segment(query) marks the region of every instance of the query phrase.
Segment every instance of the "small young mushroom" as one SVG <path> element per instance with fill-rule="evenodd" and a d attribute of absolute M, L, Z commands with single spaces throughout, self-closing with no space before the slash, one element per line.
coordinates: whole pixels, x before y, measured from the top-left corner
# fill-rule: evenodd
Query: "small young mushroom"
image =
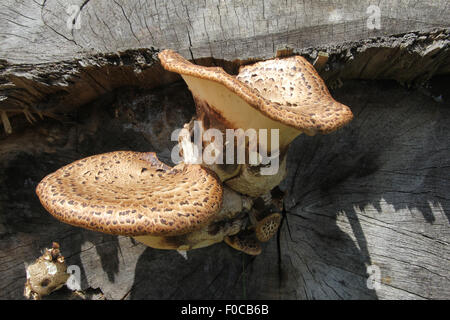
<path fill-rule="evenodd" d="M 262 198 L 257 198 L 253 207 L 248 211 L 249 223 L 246 229 L 243 228 L 235 237 L 228 237 L 226 242 L 235 244 L 232 246 L 235 247 L 239 241 L 251 242 L 253 248 L 260 246 L 259 242 L 267 242 L 276 234 L 281 224 L 282 216 L 278 213 L 272 211 L 276 206 L 270 200 L 266 204 Z M 245 250 L 240 250 L 245 252 Z"/>
<path fill-rule="evenodd" d="M 258 221 L 257 222 L 255 226 L 255 233 L 258 240 L 262 242 L 266 242 L 272 238 L 276 233 L 277 232 L 281 222 L 281 214 L 277 213 L 274 213 L 269 215 Z"/>
<path fill-rule="evenodd" d="M 224 181 L 227 185 L 240 193 L 256 197 L 266 193 L 279 184 L 285 175 L 285 160 L 288 146 L 293 139 L 303 132 L 309 135 L 320 133 L 324 134 L 334 131 L 348 123 L 354 117 L 348 107 L 334 100 L 330 94 L 324 82 L 317 73 L 313 66 L 300 56 L 294 56 L 289 58 L 268 60 L 242 67 L 236 77 L 227 74 L 222 68 L 194 65 L 172 50 L 164 50 L 158 54 L 162 65 L 167 70 L 181 74 L 193 95 L 197 111 L 197 118 L 202 121 L 205 128 L 216 128 L 223 132 L 227 129 L 268 129 L 266 141 L 257 140 L 264 150 L 259 150 L 279 157 L 281 170 L 269 176 L 261 175 L 258 169 L 246 164 L 240 170 L 236 170 L 236 176 Z M 279 129 L 279 148 L 272 147 L 271 129 Z"/>
<path fill-rule="evenodd" d="M 261 214 L 261 211 L 256 210 L 253 208 L 248 214 L 250 221 L 252 229 L 254 229 L 257 239 L 262 242 L 266 242 L 272 238 L 276 233 L 281 223 L 281 218 L 282 218 L 281 214 L 277 213 Z"/>
<path fill-rule="evenodd" d="M 39 184 L 36 190 L 42 204 L 54 217 L 68 224 L 106 233 L 131 236 L 147 235 L 162 236 L 175 236 L 199 230 L 209 223 L 221 207 L 223 191 L 221 183 L 213 172 L 198 165 L 190 165 L 180 164 L 172 168 L 159 161 L 154 153 L 147 153 L 119 151 L 92 156 L 74 162 L 45 177 Z"/>
<path fill-rule="evenodd" d="M 112 234 L 131 236 L 143 244 L 157 249 L 190 250 L 207 246 L 223 241 L 226 236 L 235 235 L 247 226 L 246 214 L 240 214 L 251 209 L 252 200 L 235 192 L 227 187 L 223 188 L 215 173 L 198 165 L 190 165 L 180 164 L 172 168 L 159 161 L 154 153 L 146 153 L 118 151 L 93 156 L 76 161 L 45 177 L 39 184 L 36 190 L 42 204 L 53 216 L 66 223 L 92 230 Z"/>
<path fill-rule="evenodd" d="M 225 237 L 224 242 L 236 250 L 241 251 L 249 255 L 259 255 L 262 250 L 260 242 L 256 238 L 254 232 L 241 232 L 237 234 Z"/>
<path fill-rule="evenodd" d="M 58 243 L 54 242 L 51 249 L 45 249 L 43 255 L 37 259 L 33 264 L 29 265 L 26 269 L 27 280 L 25 284 L 24 292 L 24 296 L 29 299 L 38 300 L 54 291 L 58 290 L 65 284 L 69 277 L 64 259 L 60 252 Z"/>

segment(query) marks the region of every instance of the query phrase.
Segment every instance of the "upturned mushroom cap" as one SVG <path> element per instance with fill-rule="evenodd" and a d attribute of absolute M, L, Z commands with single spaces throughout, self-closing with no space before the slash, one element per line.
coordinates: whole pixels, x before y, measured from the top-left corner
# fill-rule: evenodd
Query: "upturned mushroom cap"
<path fill-rule="evenodd" d="M 223 241 L 236 250 L 241 251 L 247 254 L 252 255 L 259 255 L 262 250 L 260 242 L 255 237 L 254 233 L 241 232 L 235 235 L 225 237 Z"/>
<path fill-rule="evenodd" d="M 209 222 L 221 207 L 223 190 L 220 182 L 214 173 L 198 165 L 190 165 L 180 164 L 172 168 L 159 161 L 154 153 L 147 153 L 121 151 L 97 155 L 76 161 L 45 177 L 38 185 L 36 191 L 42 204 L 54 217 L 68 224 L 106 233 L 132 236 L 148 234 L 166 236 L 183 234 L 200 229 Z"/>
<path fill-rule="evenodd" d="M 265 242 L 271 239 L 276 233 L 280 225 L 281 221 L 281 216 L 279 213 L 275 213 L 266 217 L 259 221 L 258 222 L 255 228 L 255 231 L 256 237 L 259 241 L 264 242 Z"/>
<path fill-rule="evenodd" d="M 275 59 L 259 62 L 249 66 L 242 67 L 238 76 L 234 77 L 226 73 L 222 68 L 194 65 L 172 50 L 165 50 L 159 53 L 159 58 L 163 67 L 167 70 L 181 74 L 192 92 L 198 108 L 203 109 L 205 113 L 225 124 L 227 128 L 280 129 L 280 150 L 288 145 L 301 131 L 311 135 L 318 133 L 329 133 L 343 126 L 351 120 L 353 116 L 349 108 L 333 99 L 323 81 L 310 63 L 300 56 L 281 59 Z"/>
<path fill-rule="evenodd" d="M 243 194 L 256 198 L 269 191 L 281 183 L 281 181 L 285 178 L 287 170 L 286 167 L 286 156 L 282 156 L 280 165 L 277 173 L 273 175 L 259 175 L 260 167 L 242 166 L 238 176 L 226 180 L 225 184 L 234 190 Z"/>

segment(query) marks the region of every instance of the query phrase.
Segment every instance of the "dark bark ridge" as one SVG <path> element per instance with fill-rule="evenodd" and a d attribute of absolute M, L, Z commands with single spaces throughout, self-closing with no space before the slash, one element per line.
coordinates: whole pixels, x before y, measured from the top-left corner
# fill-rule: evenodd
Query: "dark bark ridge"
<path fill-rule="evenodd" d="M 27 2 L 8 0 L 2 6 L 0 22 L 0 105 L 4 125 L 8 126 L 8 118 L 21 113 L 32 123 L 39 116 L 53 116 L 52 112 L 47 109 L 56 104 L 67 107 L 79 106 L 92 100 L 105 91 L 113 90 L 122 83 L 143 87 L 154 86 L 170 82 L 170 76 L 152 68 L 157 49 L 171 48 L 194 61 L 207 64 L 225 65 L 232 69 L 249 60 L 268 59 L 283 51 L 307 56 L 314 59 L 319 50 L 333 54 L 322 76 L 339 85 L 341 78 L 393 78 L 407 84 L 426 81 L 432 74 L 448 72 L 448 19 L 450 8 L 445 0 L 416 2 L 411 0 L 392 3 L 380 3 L 373 8 L 371 1 L 343 1 L 338 5 L 305 1 L 265 1 L 254 3 L 200 1 L 175 3 L 162 0 L 150 1 L 131 0 L 99 1 L 78 0 L 66 5 L 53 0 Z M 234 61 L 231 65 L 225 61 Z"/>
<path fill-rule="evenodd" d="M 32 122 L 40 115 L 54 117 L 56 112 L 73 110 L 103 94 L 124 86 L 149 89 L 175 81 L 179 76 L 163 70 L 157 60 L 155 49 L 136 49 L 117 53 L 93 54 L 75 60 L 24 66 L 11 64 L 5 61 L 0 66 L 0 111 L 5 111 L 8 118 L 18 115 L 23 115 Z M 329 86 L 335 86 L 347 79 L 394 79 L 405 85 L 422 85 L 433 76 L 450 72 L 449 29 L 440 29 L 429 32 L 419 32 L 387 37 L 376 38 L 355 42 L 289 51 L 289 54 L 301 54 L 313 62 L 319 51 L 327 52 L 329 56 L 328 62 L 320 73 Z M 222 66 L 229 73 L 236 73 L 239 66 L 249 61 L 228 61 L 211 58 L 196 60 L 200 64 L 209 66 L 214 65 Z"/>

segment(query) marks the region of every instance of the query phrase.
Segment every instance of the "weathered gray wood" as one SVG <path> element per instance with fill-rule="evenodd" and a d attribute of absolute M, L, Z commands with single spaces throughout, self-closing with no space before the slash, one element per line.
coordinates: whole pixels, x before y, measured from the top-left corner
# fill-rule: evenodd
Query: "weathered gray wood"
<path fill-rule="evenodd" d="M 102 0 L 94 1 L 78 0 L 65 3 L 54 0 L 27 1 L 7 0 L 2 3 L 2 19 L 0 23 L 2 52 L 0 58 L 16 63 L 42 63 L 77 58 L 81 52 L 113 52 L 134 48 L 150 47 L 161 48 L 175 48 L 187 57 L 191 53 L 193 58 L 210 57 L 221 59 L 269 58 L 275 54 L 277 49 L 289 47 L 294 49 L 364 39 L 369 37 L 400 33 L 427 28 L 447 26 L 450 9 L 447 1 L 381 1 L 376 3 L 380 9 L 380 29 L 367 29 L 367 20 L 372 14 L 367 12 L 368 7 L 374 3 L 368 0 L 358 1 L 280 1 L 276 0 L 252 1 L 220 1 L 208 0 L 184 1 Z M 72 15 L 68 12 L 70 4 L 80 7 L 80 28 L 69 29 Z"/>
<path fill-rule="evenodd" d="M 175 74 L 165 72 L 157 62 L 156 49 L 137 49 L 116 53 L 98 54 L 90 54 L 81 59 L 35 65 L 10 64 L 6 62 L 0 72 L 0 110 L 4 110 L 9 118 L 31 112 L 36 117 L 42 115 L 46 117 L 53 116 L 54 111 L 59 112 L 69 111 L 91 101 L 100 95 L 112 91 L 125 85 L 146 89 L 169 83 L 178 78 Z M 419 32 L 347 43 L 296 50 L 313 62 L 319 50 L 329 53 L 329 61 L 320 73 L 330 86 L 334 87 L 346 79 L 394 79 L 407 85 L 422 85 L 435 74 L 444 74 L 450 72 L 450 34 L 449 29 L 438 29 L 431 32 Z M 242 61 L 229 62 L 210 58 L 196 61 L 206 65 L 216 64 L 223 67 L 230 73 L 236 72 Z"/>
<path fill-rule="evenodd" d="M 25 280 L 25 263 L 30 263 L 53 241 L 58 241 L 69 264 L 80 265 L 82 273 L 82 287 L 89 298 L 126 299 L 193 298 L 348 299 L 448 299 L 450 295 L 450 199 L 449 98 L 446 83 L 450 71 L 448 18 L 450 8 L 447 1 L 417 1 L 380 2 L 381 30 L 367 30 L 367 8 L 371 1 L 298 1 L 225 2 L 203 1 L 81 1 L 81 29 L 71 32 L 66 28 L 67 8 L 58 1 L 7 1 L 0 4 L 0 110 L 7 110 L 13 129 L 12 135 L 0 134 L 0 299 L 21 299 Z M 156 151 L 162 160 L 169 162 L 170 148 L 169 133 L 190 119 L 194 112 L 192 98 L 183 83 L 153 89 L 178 79 L 160 69 L 154 54 L 161 48 L 172 48 L 200 63 L 221 65 L 233 73 L 244 60 L 274 57 L 279 49 L 289 48 L 313 61 L 319 50 L 330 53 L 329 62 L 321 74 L 335 90 L 332 95 L 352 108 L 356 119 L 347 127 L 329 136 L 301 136 L 295 140 L 289 154 L 289 175 L 281 187 L 289 193 L 285 200 L 286 214 L 278 239 L 265 244 L 262 255 L 254 258 L 243 255 L 223 244 L 190 252 L 186 261 L 179 253 L 147 248 L 125 237 L 117 237 L 86 231 L 59 223 L 43 209 L 34 193 L 35 186 L 45 175 L 70 162 L 88 155 L 114 150 Z M 381 272 L 381 287 L 374 291 L 367 287 L 368 265 L 377 265 Z M 44 113 L 44 119 L 31 127 L 22 115 L 24 110 Z M 361 79 L 391 79 L 414 85 L 416 89 L 409 90 L 393 81 L 348 80 Z M 52 297 L 70 298 L 68 291 L 61 291 Z M 56 113 L 60 121 L 49 118 Z"/>
<path fill-rule="evenodd" d="M 249 59 L 273 58 L 280 50 L 302 54 L 314 60 L 318 50 L 328 51 L 331 57 L 323 76 L 331 85 L 341 79 L 362 78 L 391 78 L 407 83 L 425 82 L 432 74 L 449 72 L 448 30 L 442 28 L 449 27 L 448 17 L 450 10 L 447 1 L 403 1 L 378 3 L 380 18 L 379 29 L 372 18 L 374 11 L 369 9 L 370 1 L 265 1 L 188 1 L 153 1 L 131 0 L 99 1 L 79 0 L 64 4 L 54 0 L 28 1 L 8 0 L 1 5 L 0 20 L 0 108 L 10 118 L 18 114 L 30 117 L 51 116 L 51 105 L 63 105 L 68 109 L 85 104 L 101 94 L 119 87 L 124 83 L 145 88 L 152 87 L 172 81 L 171 76 L 166 73 L 162 75 L 159 67 L 154 65 L 155 49 L 172 48 L 198 62 L 222 65 L 232 71 Z M 419 31 L 409 35 L 361 41 L 368 38 L 412 32 Z M 428 32 L 436 27 L 441 31 Z M 376 27 L 371 29 L 368 23 Z"/>
<path fill-rule="evenodd" d="M 34 193 L 34 187 L 44 175 L 65 164 L 89 154 L 121 149 L 156 150 L 164 160 L 169 161 L 168 131 L 179 126 L 193 114 L 192 100 L 183 84 L 139 97 L 121 91 L 119 103 L 108 97 L 78 110 L 78 124 L 71 123 L 63 124 L 48 120 L 37 127 L 27 128 L 2 141 L 2 169 L 1 200 L 3 232 L 1 236 L 0 265 L 0 298 L 20 298 L 25 280 L 24 262 L 30 262 L 39 255 L 39 250 L 55 241 L 59 241 L 69 264 L 81 266 L 83 289 L 99 289 L 107 299 L 136 298 L 265 298 L 306 299 L 335 298 L 339 299 L 384 298 L 444 299 L 449 297 L 449 238 L 450 202 L 448 192 L 450 182 L 448 137 L 450 133 L 448 95 L 444 105 L 417 91 L 411 92 L 392 82 L 350 81 L 333 93 L 336 98 L 351 106 L 356 118 L 348 127 L 328 136 L 300 136 L 293 144 L 289 154 L 289 176 L 281 186 L 290 194 L 286 199 L 287 214 L 280 236 L 280 251 L 275 239 L 265 245 L 262 255 L 254 258 L 243 255 L 222 244 L 189 252 L 187 261 L 179 253 L 146 248 L 125 237 L 115 237 L 71 227 L 57 222 L 40 205 Z M 380 266 L 382 284 L 379 290 L 369 290 L 366 285 L 368 264 Z"/>

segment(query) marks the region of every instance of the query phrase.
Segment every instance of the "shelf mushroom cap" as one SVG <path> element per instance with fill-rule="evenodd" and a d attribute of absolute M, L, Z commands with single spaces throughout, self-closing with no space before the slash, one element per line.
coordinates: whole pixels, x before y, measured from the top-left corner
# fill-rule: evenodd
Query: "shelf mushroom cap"
<path fill-rule="evenodd" d="M 253 233 L 240 232 L 239 234 L 227 236 L 224 238 L 224 242 L 236 250 L 241 251 L 249 255 L 259 255 L 262 251 L 261 245 L 259 241 L 258 241 Z"/>
<path fill-rule="evenodd" d="M 353 119 L 353 114 L 349 108 L 333 99 L 324 82 L 310 63 L 300 55 L 282 59 L 278 58 L 260 62 L 247 66 L 241 67 L 239 75 L 235 77 L 228 74 L 220 67 L 206 67 L 193 64 L 172 50 L 165 50 L 159 53 L 159 58 L 163 67 L 170 71 L 179 73 L 187 83 L 194 96 L 197 104 L 205 105 L 210 108 L 212 113 L 230 128 L 251 128 L 255 129 L 264 128 L 279 128 L 281 138 L 280 147 L 286 146 L 301 132 L 311 135 L 318 133 L 326 134 L 343 126 Z"/>
<path fill-rule="evenodd" d="M 55 217 L 63 222 L 76 226 L 105 233 L 132 236 L 143 235 L 174 236 L 198 230 L 208 223 L 221 208 L 223 191 L 220 181 L 213 172 L 198 165 L 190 165 L 180 164 L 172 168 L 159 161 L 154 153 L 119 151 L 92 156 L 76 161 L 45 177 L 38 185 L 36 191 L 43 206 Z"/>

